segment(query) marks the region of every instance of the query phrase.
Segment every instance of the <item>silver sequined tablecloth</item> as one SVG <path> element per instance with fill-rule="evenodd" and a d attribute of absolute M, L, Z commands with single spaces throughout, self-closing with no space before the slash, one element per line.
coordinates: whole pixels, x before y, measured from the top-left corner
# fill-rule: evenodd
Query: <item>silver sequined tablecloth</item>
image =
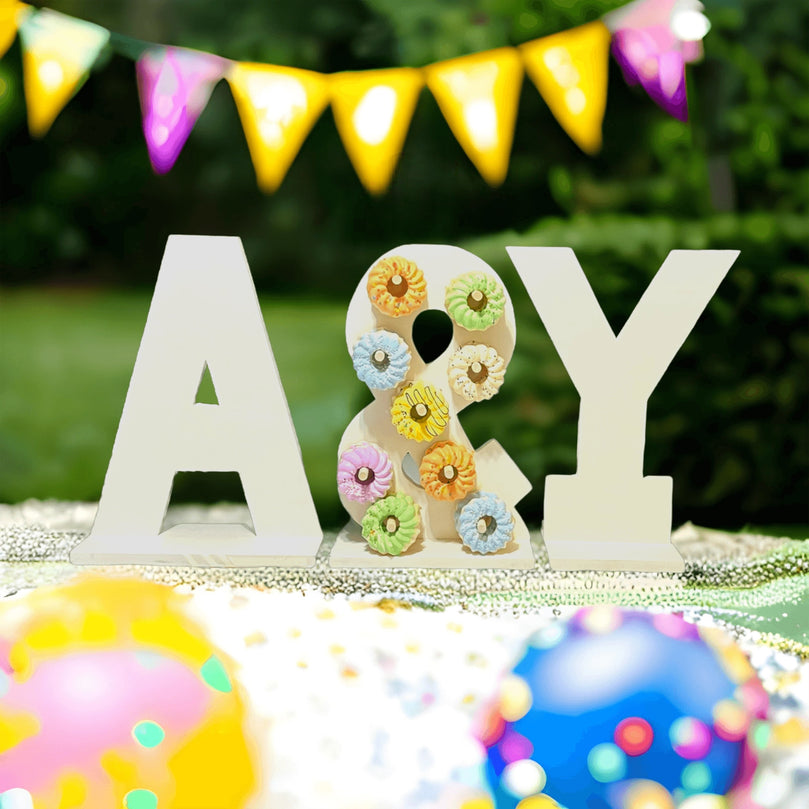
<path fill-rule="evenodd" d="M 328 556 L 334 537 L 328 535 L 312 569 L 273 568 L 229 569 L 142 567 L 93 568 L 91 572 L 107 576 L 135 576 L 165 583 L 190 594 L 192 612 L 210 633 L 211 640 L 234 660 L 255 712 L 268 719 L 267 753 L 272 774 L 263 803 L 277 809 L 302 809 L 319 805 L 333 809 L 441 809 L 460 806 L 481 790 L 469 733 L 470 723 L 530 634 L 582 605 L 607 604 L 682 611 L 689 620 L 722 626 L 737 638 L 770 694 L 772 726 L 790 728 L 790 742 L 763 751 L 755 798 L 764 809 L 807 809 L 809 797 L 809 542 L 713 531 L 686 524 L 672 537 L 687 563 L 683 574 L 553 572 L 538 533 L 532 536 L 537 565 L 528 571 L 458 570 L 358 570 L 329 568 Z M 67 554 L 91 526 L 96 504 L 31 501 L 0 508 L 0 592 L 6 599 L 22 598 L 30 588 L 54 585 L 89 571 L 71 566 Z M 243 516 L 243 506 L 172 508 L 169 520 L 239 522 Z M 356 723 L 357 704 L 372 723 Z"/>

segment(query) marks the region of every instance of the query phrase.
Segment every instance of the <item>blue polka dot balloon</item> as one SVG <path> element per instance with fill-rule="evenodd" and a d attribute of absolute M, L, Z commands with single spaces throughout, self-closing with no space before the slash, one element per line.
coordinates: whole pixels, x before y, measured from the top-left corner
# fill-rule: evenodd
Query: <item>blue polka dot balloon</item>
<path fill-rule="evenodd" d="M 735 643 L 721 631 L 699 629 L 678 615 L 623 611 L 616 608 L 596 607 L 579 611 L 570 621 L 554 623 L 533 637 L 521 659 L 505 679 L 480 724 L 479 737 L 487 750 L 486 775 L 497 809 L 532 807 L 540 794 L 568 809 L 670 809 L 703 795 L 701 806 L 714 795 L 717 807 L 730 805 L 719 796 L 734 796 L 733 806 L 748 806 L 751 781 L 756 764 L 754 739 L 768 708 L 768 697 L 747 658 Z"/>

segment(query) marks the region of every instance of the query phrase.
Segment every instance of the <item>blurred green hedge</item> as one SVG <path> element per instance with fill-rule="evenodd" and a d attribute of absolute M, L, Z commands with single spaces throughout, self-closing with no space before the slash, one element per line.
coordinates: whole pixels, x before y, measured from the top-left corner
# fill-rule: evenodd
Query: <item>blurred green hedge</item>
<path fill-rule="evenodd" d="M 610 215 L 547 219 L 522 234 L 506 233 L 468 242 L 464 246 L 490 262 L 515 290 L 521 287 L 502 245 L 566 245 L 574 248 L 614 331 L 618 332 L 668 252 L 678 248 L 737 248 L 742 252 L 649 401 L 645 473 L 675 476 L 675 519 L 736 526 L 748 522 L 806 522 L 809 473 L 809 274 L 804 264 L 790 263 L 789 255 L 802 256 L 809 242 L 809 219 L 802 216 L 759 213 L 742 216 L 719 215 L 691 221 Z M 467 409 L 462 417 L 469 433 L 481 442 L 493 426 L 492 434 L 505 444 L 533 482 L 543 480 L 546 474 L 574 472 L 578 396 L 544 329 L 534 327 L 538 317 L 523 288 L 515 295 L 518 320 L 517 350 L 501 394 L 489 403 Z M 541 488 L 529 495 L 529 513 L 536 518 L 541 509 Z M 777 266 L 772 264 L 773 244 L 783 257 Z"/>

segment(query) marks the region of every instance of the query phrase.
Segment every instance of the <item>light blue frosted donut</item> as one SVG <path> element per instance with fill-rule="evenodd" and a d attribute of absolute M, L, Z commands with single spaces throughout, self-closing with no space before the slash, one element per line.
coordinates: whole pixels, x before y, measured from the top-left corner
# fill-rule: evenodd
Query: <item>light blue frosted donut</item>
<path fill-rule="evenodd" d="M 474 492 L 458 505 L 455 514 L 455 527 L 464 544 L 474 552 L 483 554 L 495 552 L 506 546 L 513 536 L 514 521 L 504 501 L 493 493 L 485 492 Z M 482 518 L 487 518 L 488 525 L 485 532 L 478 531 L 478 521 Z"/>
<path fill-rule="evenodd" d="M 404 380 L 410 365 L 411 355 L 406 343 L 397 334 L 384 330 L 376 330 L 363 334 L 352 350 L 352 360 L 358 378 L 373 389 L 391 389 Z M 378 361 L 373 356 L 380 350 L 385 354 L 384 360 Z"/>

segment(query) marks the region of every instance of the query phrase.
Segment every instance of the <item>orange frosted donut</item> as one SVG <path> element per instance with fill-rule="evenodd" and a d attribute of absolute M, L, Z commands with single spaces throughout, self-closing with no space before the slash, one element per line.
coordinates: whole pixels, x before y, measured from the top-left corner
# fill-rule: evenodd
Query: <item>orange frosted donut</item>
<path fill-rule="evenodd" d="M 424 455 L 419 468 L 421 483 L 427 493 L 438 500 L 452 501 L 462 499 L 476 488 L 476 472 L 473 452 L 454 442 L 445 441 L 433 444 Z"/>
<path fill-rule="evenodd" d="M 395 317 L 409 314 L 417 309 L 424 303 L 426 296 L 426 283 L 422 272 L 415 263 L 401 256 L 392 256 L 378 261 L 370 271 L 367 284 L 367 292 L 372 304 L 385 314 Z"/>

